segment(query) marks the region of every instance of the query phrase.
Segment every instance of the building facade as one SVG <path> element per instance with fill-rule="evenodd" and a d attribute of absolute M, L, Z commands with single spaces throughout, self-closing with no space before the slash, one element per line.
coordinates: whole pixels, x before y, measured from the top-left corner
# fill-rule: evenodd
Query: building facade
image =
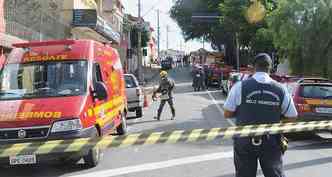
<path fill-rule="evenodd" d="M 110 44 L 119 51 L 122 61 L 126 58 L 126 51 L 121 44 L 122 40 L 122 34 L 123 12 L 124 8 L 120 0 L 0 0 L 0 52 L 4 51 L 5 53 L 9 52 L 13 43 L 28 41 L 35 41 L 57 39 L 90 39 Z"/>
<path fill-rule="evenodd" d="M 170 49 L 166 50 L 162 50 L 160 53 L 160 58 L 159 56 L 160 60 L 166 59 L 164 58 L 168 57 L 172 57 L 174 62 L 175 62 L 179 59 L 182 59 L 185 55 L 185 51 L 176 50 Z"/>
<path fill-rule="evenodd" d="M 0 0 L 0 44 L 1 50 L 4 50 L 5 52 L 9 52 L 11 48 L 13 43 L 21 42 L 26 41 L 33 41 L 53 39 L 61 39 L 70 37 L 70 25 L 65 22 L 62 18 L 62 14 L 63 0 Z"/>
<path fill-rule="evenodd" d="M 111 22 L 108 19 L 103 13 L 103 5 L 106 0 L 102 1 L 103 0 L 64 0 L 63 13 L 64 18 L 66 21 L 66 23 L 71 24 L 72 28 L 71 30 L 72 38 L 77 39 L 90 39 L 95 40 L 100 42 L 111 43 L 116 45 L 120 44 L 121 36 L 120 32 L 116 31 L 112 26 Z"/>

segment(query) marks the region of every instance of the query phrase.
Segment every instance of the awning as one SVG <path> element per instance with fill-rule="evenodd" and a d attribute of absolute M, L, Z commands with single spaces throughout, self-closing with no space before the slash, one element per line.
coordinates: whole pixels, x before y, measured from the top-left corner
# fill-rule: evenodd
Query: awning
<path fill-rule="evenodd" d="M 114 31 L 111 25 L 105 20 L 100 16 L 97 15 L 97 11 L 92 9 L 74 9 L 73 12 L 73 21 L 72 26 L 75 27 L 84 27 L 92 29 L 96 32 L 100 34 L 107 39 L 113 42 L 113 43 L 120 44 L 121 38 L 120 34 L 118 32 Z"/>

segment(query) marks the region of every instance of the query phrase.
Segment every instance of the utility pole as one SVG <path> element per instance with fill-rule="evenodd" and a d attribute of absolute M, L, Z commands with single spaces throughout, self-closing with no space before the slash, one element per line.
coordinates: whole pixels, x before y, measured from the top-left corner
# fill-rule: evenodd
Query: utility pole
<path fill-rule="evenodd" d="M 169 34 L 170 28 L 169 30 L 169 25 L 167 25 L 166 28 L 166 33 L 167 37 L 166 42 L 166 47 L 168 51 L 169 48 Z"/>
<path fill-rule="evenodd" d="M 238 32 L 236 32 L 235 36 L 236 40 L 235 38 L 236 42 L 236 60 L 237 68 L 237 72 L 240 72 L 240 55 L 239 51 L 240 53 L 239 40 L 239 36 Z"/>
<path fill-rule="evenodd" d="M 158 8 L 157 13 L 157 19 L 158 17 L 157 21 L 157 25 L 158 25 L 157 29 L 157 33 L 158 37 L 157 36 L 158 40 L 157 38 L 158 42 L 158 57 L 160 57 L 160 11 Z"/>
<path fill-rule="evenodd" d="M 137 69 L 138 79 L 140 83 L 143 83 L 144 81 L 144 77 L 142 71 L 142 49 L 141 45 L 142 41 L 141 34 L 142 27 L 141 14 L 141 0 L 138 0 L 138 53 L 137 51 L 138 55 L 138 60 L 137 65 L 138 63 Z"/>

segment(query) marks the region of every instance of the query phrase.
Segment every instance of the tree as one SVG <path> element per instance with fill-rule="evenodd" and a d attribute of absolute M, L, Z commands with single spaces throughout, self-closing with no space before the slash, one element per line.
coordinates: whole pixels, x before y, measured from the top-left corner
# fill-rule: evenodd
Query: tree
<path fill-rule="evenodd" d="M 148 29 L 143 29 L 141 32 L 141 40 L 142 38 L 141 44 L 142 48 L 147 47 L 148 43 L 150 39 L 151 33 Z M 131 43 L 132 43 L 131 45 L 135 48 L 139 47 L 138 46 L 138 30 L 140 30 L 136 27 L 133 27 L 131 33 Z"/>
<path fill-rule="evenodd" d="M 172 8 L 170 12 L 172 18 L 177 22 L 179 26 L 182 30 L 185 40 L 199 39 L 203 39 L 212 43 L 212 47 L 216 50 L 222 51 L 222 44 L 230 44 L 231 40 L 228 35 L 225 35 L 226 32 L 217 19 L 213 22 L 208 23 L 204 22 L 192 22 L 192 15 L 195 13 L 219 13 L 219 9 L 218 9 L 220 1 L 218 0 L 177 0 Z"/>
<path fill-rule="evenodd" d="M 277 10 L 273 12 L 269 18 L 269 28 L 272 32 L 274 45 L 278 48 L 279 54 L 290 61 L 292 72 L 298 74 L 309 75 L 316 74 L 326 76 L 324 77 L 332 76 L 331 62 L 332 52 L 332 38 L 331 34 L 332 30 L 332 2 L 329 0 L 299 0 L 295 1 L 291 0 L 279 0 Z"/>
<path fill-rule="evenodd" d="M 264 20 L 258 23 L 249 23 L 246 17 L 247 10 L 255 1 L 251 2 L 242 0 L 177 0 L 171 11 L 171 17 L 176 20 L 181 29 L 186 40 L 194 39 L 203 37 L 212 43 L 212 47 L 215 49 L 222 50 L 222 45 L 226 45 L 226 62 L 234 65 L 236 56 L 236 32 L 239 36 L 240 48 L 248 53 L 252 55 L 266 48 L 273 52 L 272 37 L 273 36 L 265 35 L 264 31 L 257 31 L 261 28 L 266 28 L 267 24 Z M 202 22 L 194 23 L 191 18 L 192 13 L 203 12 L 207 13 L 211 12 L 220 14 L 220 19 L 216 20 L 215 23 L 206 23 Z M 264 8 L 266 8 L 268 13 L 269 13 L 275 9 L 275 2 L 272 0 L 265 0 L 263 4 Z M 265 44 L 270 47 L 264 47 Z M 255 34 L 259 35 L 257 38 Z"/>

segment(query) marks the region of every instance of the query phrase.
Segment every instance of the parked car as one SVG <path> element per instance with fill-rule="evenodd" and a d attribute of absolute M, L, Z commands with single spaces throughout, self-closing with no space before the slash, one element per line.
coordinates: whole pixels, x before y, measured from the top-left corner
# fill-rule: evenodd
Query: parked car
<path fill-rule="evenodd" d="M 128 111 L 131 112 L 136 112 L 136 117 L 139 118 L 143 116 L 144 97 L 143 91 L 141 87 L 140 87 L 136 78 L 133 74 L 125 74 L 124 77 L 125 77 L 126 91 L 128 107 Z"/>
<path fill-rule="evenodd" d="M 207 74 L 208 78 L 208 82 L 209 86 L 215 86 L 219 87 L 221 86 L 222 78 L 221 79 L 222 75 L 222 71 L 218 66 L 214 64 L 215 65 L 210 65 L 207 71 L 209 72 Z"/>
<path fill-rule="evenodd" d="M 328 120 L 332 120 L 332 81 L 328 79 L 322 78 L 303 78 L 293 82 L 289 82 L 285 84 L 288 90 L 292 95 L 295 105 L 299 115 L 298 117 L 298 121 L 313 121 Z"/>
<path fill-rule="evenodd" d="M 228 80 L 224 82 L 222 82 L 222 90 L 224 94 L 228 94 L 231 89 L 236 83 L 236 82 L 248 79 L 250 76 L 251 78 L 251 74 L 247 73 L 246 73 L 232 72 L 234 73 L 230 73 L 229 76 Z"/>

